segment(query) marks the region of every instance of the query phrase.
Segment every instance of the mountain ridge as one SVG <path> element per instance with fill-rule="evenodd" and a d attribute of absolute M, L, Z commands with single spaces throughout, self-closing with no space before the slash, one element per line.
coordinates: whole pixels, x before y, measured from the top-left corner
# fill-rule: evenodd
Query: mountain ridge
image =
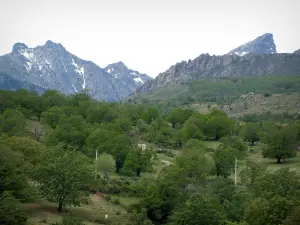
<path fill-rule="evenodd" d="M 124 97 L 129 95 L 135 91 L 142 83 L 135 82 L 134 78 L 139 78 L 140 73 L 136 71 L 136 75 L 131 77 L 127 75 L 126 80 L 122 80 L 122 77 L 117 78 L 106 72 L 107 71 L 91 61 L 81 59 L 75 55 L 67 51 L 62 44 L 49 40 L 43 45 L 32 48 L 29 48 L 26 44 L 18 42 L 13 45 L 12 52 L 4 55 L 0 57 L 0 73 L 9 77 L 11 80 L 18 81 L 18 87 L 20 86 L 26 88 L 33 86 L 40 90 L 52 89 L 57 90 L 65 94 L 73 94 L 87 89 L 88 93 L 94 98 L 98 100 L 117 101 Z M 152 79 L 144 73 L 140 79 L 144 82 Z M 13 89 L 17 89 L 8 85 L 0 84 L 1 88 Z"/>
<path fill-rule="evenodd" d="M 150 91 L 156 88 L 163 87 L 169 84 L 177 85 L 183 82 L 188 82 L 194 80 L 199 80 L 200 78 L 211 77 L 236 76 L 257 76 L 280 75 L 300 75 L 300 55 L 297 51 L 293 53 L 277 53 L 272 34 L 267 33 L 235 49 L 224 55 L 215 56 L 217 55 L 202 54 L 193 60 L 179 62 L 172 66 L 164 72 L 160 73 L 156 78 L 139 87 L 136 92 L 137 93 Z M 244 51 L 247 46 L 249 52 L 246 54 L 236 54 L 236 52 Z M 263 52 L 264 47 L 260 48 L 256 48 L 260 45 L 263 46 L 267 46 L 266 52 Z M 273 52 L 269 51 L 272 45 Z"/>

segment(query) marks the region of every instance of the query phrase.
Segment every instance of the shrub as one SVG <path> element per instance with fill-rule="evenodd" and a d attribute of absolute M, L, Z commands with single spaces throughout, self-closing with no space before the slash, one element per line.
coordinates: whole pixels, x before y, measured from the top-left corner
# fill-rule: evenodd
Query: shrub
<path fill-rule="evenodd" d="M 120 203 L 120 200 L 116 198 L 117 199 L 113 199 L 112 202 L 117 205 L 121 204 Z"/>
<path fill-rule="evenodd" d="M 111 196 L 106 195 L 105 198 L 105 200 L 109 202 L 110 200 L 111 202 Z"/>

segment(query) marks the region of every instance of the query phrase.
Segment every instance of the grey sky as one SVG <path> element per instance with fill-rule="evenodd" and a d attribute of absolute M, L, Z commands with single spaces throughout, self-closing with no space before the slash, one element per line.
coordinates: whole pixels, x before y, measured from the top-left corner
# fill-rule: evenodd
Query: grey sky
<path fill-rule="evenodd" d="M 254 0 L 250 1 L 240 0 L 122 0 L 8 0 L 0 0 L 0 24 L 1 32 L 0 55 L 11 52 L 12 47 L 15 42 L 23 42 L 30 47 L 42 45 L 48 40 L 60 43 L 65 46 L 67 50 L 81 58 L 92 61 L 103 67 L 110 63 L 122 61 L 131 68 L 150 75 L 155 76 L 164 71 L 177 62 L 194 58 L 202 53 L 219 54 L 224 54 L 236 47 L 267 32 L 273 33 L 278 52 L 292 52 L 300 48 L 300 34 L 298 13 L 300 6 L 297 0 Z"/>

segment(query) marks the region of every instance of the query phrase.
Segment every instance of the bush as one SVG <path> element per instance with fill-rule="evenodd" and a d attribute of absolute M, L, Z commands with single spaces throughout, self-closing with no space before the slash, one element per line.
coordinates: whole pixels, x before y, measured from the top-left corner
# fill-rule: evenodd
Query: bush
<path fill-rule="evenodd" d="M 4 197 L 0 197 L 0 224 L 6 225 L 12 224 L 25 225 L 27 220 L 27 218 L 25 214 L 22 210 L 22 208 L 18 201 L 13 197 L 8 194 L 4 193 Z"/>
<path fill-rule="evenodd" d="M 113 199 L 112 202 L 117 205 L 121 204 L 120 203 L 120 200 L 116 198 L 117 199 Z"/>
<path fill-rule="evenodd" d="M 111 201 L 111 196 L 106 195 L 105 198 L 105 199 L 107 202 Z"/>
<path fill-rule="evenodd" d="M 70 214 L 66 214 L 63 218 L 62 221 L 51 225 L 84 225 L 83 221 L 81 219 L 74 217 L 72 217 L 74 216 Z"/>

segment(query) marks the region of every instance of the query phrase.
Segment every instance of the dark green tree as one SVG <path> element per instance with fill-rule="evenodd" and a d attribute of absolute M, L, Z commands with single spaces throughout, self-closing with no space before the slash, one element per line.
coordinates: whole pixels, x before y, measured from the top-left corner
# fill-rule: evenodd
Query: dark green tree
<path fill-rule="evenodd" d="M 24 116 L 20 111 L 13 109 L 7 109 L 1 114 L 0 115 L 0 132 L 3 132 L 9 135 L 10 136 L 17 135 L 21 135 L 24 131 L 25 126 L 26 124 L 26 120 Z"/>
<path fill-rule="evenodd" d="M 218 200 L 213 198 L 210 196 L 206 196 L 202 194 L 198 193 L 193 195 L 187 200 L 182 209 L 178 212 L 177 217 L 178 219 L 177 224 L 182 225 L 188 224 L 191 225 L 219 225 L 224 224 L 225 217 L 223 209 L 221 205 Z"/>
<path fill-rule="evenodd" d="M 46 197 L 48 201 L 53 202 L 58 204 L 58 210 L 60 213 L 65 205 L 74 206 L 80 206 L 81 204 L 88 203 L 89 201 L 90 188 L 92 187 L 94 180 L 94 168 L 90 160 L 78 152 L 70 151 L 63 151 L 60 149 L 47 150 L 41 157 L 39 166 L 36 169 L 34 176 L 38 182 L 41 193 Z"/>
<path fill-rule="evenodd" d="M 258 124 L 254 123 L 247 123 L 242 127 L 241 134 L 242 136 L 245 140 L 250 142 L 252 146 L 255 142 L 259 140 L 259 128 Z"/>
<path fill-rule="evenodd" d="M 269 158 L 275 158 L 277 161 L 277 163 L 281 163 L 281 160 L 284 159 L 294 157 L 296 156 L 297 140 L 297 133 L 294 128 L 295 127 L 288 126 L 277 130 L 273 131 L 272 136 L 270 136 L 268 145 L 267 147 L 263 149 L 262 153 L 264 157 Z"/>

